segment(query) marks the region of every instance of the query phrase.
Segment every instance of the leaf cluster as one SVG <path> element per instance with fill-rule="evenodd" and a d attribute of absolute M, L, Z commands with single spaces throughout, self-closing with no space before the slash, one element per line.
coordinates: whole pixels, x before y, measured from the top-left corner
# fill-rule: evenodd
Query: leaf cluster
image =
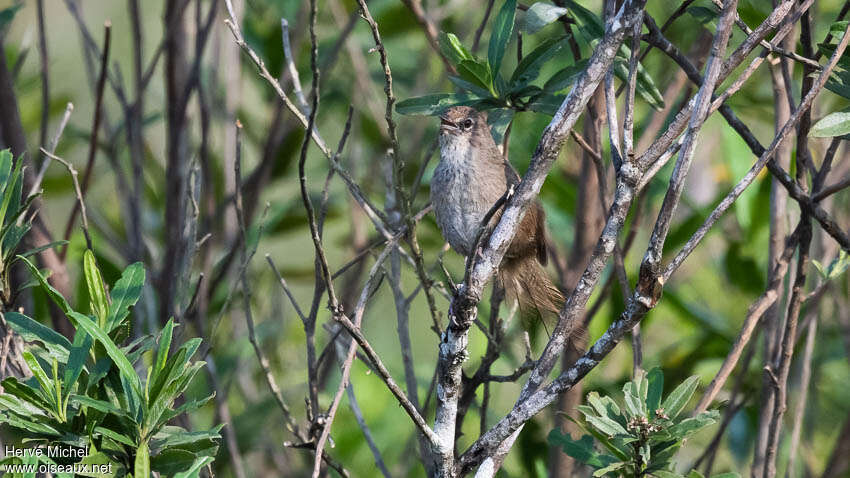
<path fill-rule="evenodd" d="M 595 469 L 594 476 L 623 476 L 627 477 L 654 476 L 660 478 L 674 478 L 683 477 L 673 471 L 674 465 L 673 458 L 686 439 L 698 431 L 714 423 L 719 416 L 716 410 L 706 411 L 691 417 L 682 414 L 698 385 L 698 377 L 694 376 L 687 379 L 662 400 L 664 380 L 662 370 L 656 367 L 648 373 L 641 370 L 632 381 L 626 383 L 623 389 L 623 400 L 620 404 L 610 397 L 591 392 L 587 397 L 587 404 L 577 407 L 584 417 L 584 422 L 575 421 L 587 433 L 575 441 L 568 435 L 555 428 L 549 435 L 549 443 L 560 448 L 566 454 Z M 595 441 L 605 451 L 596 452 Z M 688 478 L 696 478 L 692 471 Z"/>
<path fill-rule="evenodd" d="M 109 293 L 91 250 L 84 254 L 84 275 L 90 298 L 88 314 L 77 311 L 47 282 L 47 278 L 25 256 L 18 256 L 53 302 L 63 311 L 75 328 L 73 342 L 35 320 L 19 312 L 5 312 L 5 321 L 29 344 L 22 355 L 33 376 L 25 381 L 10 377 L 2 381 L 3 392 L 0 397 L 0 423 L 22 430 L 26 443 L 89 447 L 89 454 L 83 461 L 100 464 L 112 463 L 113 476 L 149 476 L 152 470 L 162 475 L 186 478 L 198 475 L 200 469 L 213 460 L 218 447 L 220 425 L 209 430 L 192 432 L 180 427 L 167 425 L 173 418 L 203 406 L 212 396 L 174 406 L 205 362 L 191 360 L 201 342 L 200 338 L 190 339 L 170 353 L 175 322 L 170 319 L 157 338 L 147 335 L 127 343 L 130 330 L 129 313 L 141 296 L 146 274 L 140 262 L 128 266 Z M 137 373 L 136 369 L 145 370 L 144 379 Z M 9 457 L 3 464 L 21 459 Z"/>
<path fill-rule="evenodd" d="M 451 106 L 471 106 L 479 110 L 489 110 L 488 119 L 495 141 L 500 142 L 515 113 L 527 110 L 553 116 L 566 98 L 565 90 L 569 89 L 584 70 L 588 60 L 580 56 L 568 59 L 566 48 L 572 40 L 576 49 L 580 51 L 579 45 L 588 46 L 584 50 L 588 51 L 605 35 L 602 20 L 592 12 L 572 1 L 565 2 L 566 8 L 556 6 L 547 2 L 537 2 L 529 7 L 523 22 L 516 22 L 517 0 L 506 0 L 494 21 L 486 59 L 477 57 L 469 51 L 453 33 L 440 32 L 439 41 L 441 52 L 456 68 L 458 75 L 448 77 L 459 92 L 433 94 L 407 99 L 398 103 L 395 109 L 402 114 L 438 115 Z M 503 76 L 502 71 L 503 60 L 511 38 L 523 31 L 529 35 L 537 33 L 546 26 L 563 18 L 569 33 L 545 38 L 529 53 L 521 58 L 511 74 Z M 637 66 L 636 92 L 655 109 L 663 109 L 663 99 L 652 79 L 642 65 Z M 628 64 L 631 53 L 628 47 L 622 45 L 615 59 L 614 74 L 624 82 L 628 77 Z M 542 83 L 537 81 L 543 68 L 551 63 L 558 69 Z"/>

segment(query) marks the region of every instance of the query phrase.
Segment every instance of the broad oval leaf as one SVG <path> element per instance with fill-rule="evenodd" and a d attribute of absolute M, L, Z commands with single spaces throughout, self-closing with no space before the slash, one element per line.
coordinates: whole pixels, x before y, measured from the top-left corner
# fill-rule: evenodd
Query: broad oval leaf
<path fill-rule="evenodd" d="M 524 26 L 525 33 L 531 34 L 535 33 L 547 25 L 557 20 L 569 11 L 565 8 L 556 6 L 547 2 L 536 2 L 528 9 L 525 15 Z"/>
<path fill-rule="evenodd" d="M 850 112 L 833 112 L 822 118 L 812 127 L 809 136 L 814 137 L 830 137 L 841 136 L 850 133 Z"/>

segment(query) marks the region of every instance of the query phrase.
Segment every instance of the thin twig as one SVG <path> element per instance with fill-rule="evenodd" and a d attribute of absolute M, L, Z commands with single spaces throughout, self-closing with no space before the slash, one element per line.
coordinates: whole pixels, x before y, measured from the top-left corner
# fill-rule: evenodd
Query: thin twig
<path fill-rule="evenodd" d="M 104 45 L 101 57 L 100 75 L 97 82 L 96 91 L 96 96 L 94 108 L 94 116 L 90 133 L 88 158 L 83 178 L 82 187 L 82 192 L 84 195 L 87 190 L 93 170 L 97 147 L 98 133 L 100 129 L 102 114 L 102 106 L 106 80 L 108 72 L 108 62 L 110 50 L 111 38 L 111 23 L 108 19 L 104 24 Z M 79 206 L 75 204 L 67 221 L 63 237 L 67 240 L 69 237 L 78 212 Z M 61 253 L 60 257 L 64 259 L 69 249 L 66 247 Z"/>
<path fill-rule="evenodd" d="M 75 190 L 77 200 L 77 204 L 81 212 L 82 227 L 88 249 L 93 250 L 92 242 L 89 231 L 88 222 L 83 194 L 78 178 L 78 171 L 74 168 L 72 164 L 57 156 L 41 148 L 41 152 L 51 159 L 56 160 L 66 167 L 72 178 Z"/>

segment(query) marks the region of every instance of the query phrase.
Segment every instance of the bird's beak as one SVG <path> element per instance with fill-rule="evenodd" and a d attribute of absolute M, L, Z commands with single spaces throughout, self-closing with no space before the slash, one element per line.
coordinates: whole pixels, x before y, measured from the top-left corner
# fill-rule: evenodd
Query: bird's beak
<path fill-rule="evenodd" d="M 440 114 L 440 132 L 453 132 L 457 130 L 457 125 L 446 117 Z"/>

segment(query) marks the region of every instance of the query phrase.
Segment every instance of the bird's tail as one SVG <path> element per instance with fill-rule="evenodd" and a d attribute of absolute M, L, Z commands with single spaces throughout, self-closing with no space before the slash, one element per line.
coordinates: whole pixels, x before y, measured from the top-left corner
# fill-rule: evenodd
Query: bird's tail
<path fill-rule="evenodd" d="M 565 297 L 549 277 L 546 271 L 540 263 L 532 257 L 522 259 L 504 260 L 499 271 L 499 277 L 505 289 L 506 297 L 517 302 L 519 312 L 524 328 L 528 329 L 536 320 L 540 320 L 546 329 L 547 333 L 551 332 L 558 319 L 558 315 L 565 302 Z M 583 354 L 585 345 L 587 341 L 585 337 L 586 333 L 581 324 L 570 324 L 570 329 L 567 334 L 569 346 L 579 352 L 579 356 Z"/>

